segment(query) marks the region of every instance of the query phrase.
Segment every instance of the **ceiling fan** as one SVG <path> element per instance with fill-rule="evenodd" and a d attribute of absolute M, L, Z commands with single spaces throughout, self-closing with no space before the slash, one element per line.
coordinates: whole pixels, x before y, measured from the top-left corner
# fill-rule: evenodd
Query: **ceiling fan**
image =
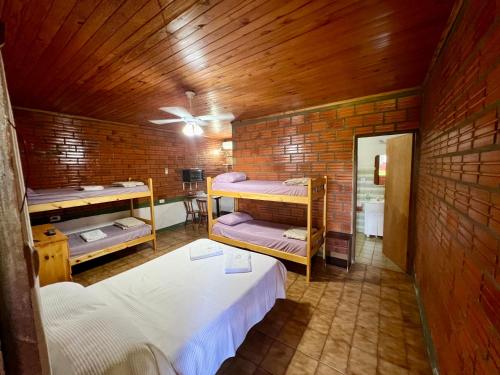
<path fill-rule="evenodd" d="M 232 121 L 236 117 L 231 113 L 224 113 L 216 115 L 210 115 L 194 116 L 189 112 L 192 112 L 192 100 L 196 94 L 192 91 L 186 91 L 185 93 L 188 99 L 189 105 L 189 111 L 182 107 L 161 107 L 160 110 L 177 116 L 178 118 L 174 119 L 170 119 L 148 120 L 152 123 L 160 125 L 174 123 L 183 122 L 186 124 L 183 129 L 183 133 L 188 136 L 198 136 L 204 133 L 202 127 L 208 125 L 207 121 Z"/>

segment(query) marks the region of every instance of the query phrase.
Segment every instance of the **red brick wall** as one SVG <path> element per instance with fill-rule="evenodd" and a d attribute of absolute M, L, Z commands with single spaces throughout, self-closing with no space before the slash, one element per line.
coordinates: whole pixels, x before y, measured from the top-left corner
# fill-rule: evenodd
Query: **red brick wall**
<path fill-rule="evenodd" d="M 180 169 L 192 167 L 205 168 L 208 175 L 213 175 L 224 171 L 222 153 L 216 151 L 222 146 L 220 141 L 203 138 L 188 138 L 181 134 L 166 131 L 164 127 L 157 125 L 142 126 L 110 123 L 77 118 L 60 114 L 54 114 L 21 110 L 16 110 L 14 114 L 18 130 L 25 147 L 21 146 L 25 177 L 30 188 L 46 188 L 68 186 L 77 186 L 81 184 L 108 184 L 114 181 L 130 178 L 144 180 L 152 176 L 156 198 L 167 198 L 183 195 Z M 164 175 L 165 167 L 169 167 L 169 175 Z"/>
<path fill-rule="evenodd" d="M 500 98 L 500 29 L 498 25 L 499 3 L 494 0 L 465 1 L 465 8 L 459 17 L 456 26 L 436 63 L 424 88 L 421 132 L 422 138 L 417 207 L 417 233 L 416 280 L 420 289 L 433 340 L 437 350 L 441 374 L 498 374 L 500 346 L 498 327 L 500 323 L 499 258 L 500 216 L 500 140 L 498 123 Z"/>
<path fill-rule="evenodd" d="M 382 95 L 371 99 L 357 99 L 312 111 L 300 111 L 293 114 L 233 125 L 234 156 L 235 170 L 246 172 L 251 179 L 283 180 L 294 177 L 327 175 L 329 184 L 328 205 L 328 230 L 347 233 L 352 232 L 352 193 L 354 136 L 358 134 L 375 134 L 399 130 L 415 129 L 419 127 L 420 95 L 411 91 L 404 93 Z M 252 202 L 251 204 L 243 204 L 242 208 L 251 212 L 257 217 L 267 220 L 303 225 L 307 221 L 304 206 L 276 204 L 267 202 L 261 203 Z"/>

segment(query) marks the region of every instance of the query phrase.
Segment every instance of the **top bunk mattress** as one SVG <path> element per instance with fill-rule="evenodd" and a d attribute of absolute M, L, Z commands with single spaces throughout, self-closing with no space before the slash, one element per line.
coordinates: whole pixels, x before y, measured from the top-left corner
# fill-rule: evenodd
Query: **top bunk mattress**
<path fill-rule="evenodd" d="M 288 238 L 283 236 L 283 233 L 292 226 L 286 224 L 276 223 L 258 220 L 252 220 L 232 226 L 226 225 L 219 222 L 214 224 L 212 230 L 214 234 L 225 237 L 262 246 L 301 256 L 306 256 L 306 241 Z"/>
<path fill-rule="evenodd" d="M 78 190 L 78 188 L 65 188 L 43 189 L 36 190 L 32 192 L 28 191 L 27 197 L 28 205 L 32 205 L 55 202 L 75 200 L 89 198 L 132 193 L 141 192 L 148 192 L 149 188 L 146 184 L 141 186 L 129 187 L 124 187 L 106 186 L 103 190 L 89 191 Z"/>
<path fill-rule="evenodd" d="M 214 181 L 212 185 L 212 190 L 232 192 L 261 193 L 260 194 L 284 195 L 295 196 L 307 196 L 307 186 L 301 185 L 289 185 L 285 184 L 281 181 L 248 180 L 232 183 L 226 182 L 218 182 Z"/>

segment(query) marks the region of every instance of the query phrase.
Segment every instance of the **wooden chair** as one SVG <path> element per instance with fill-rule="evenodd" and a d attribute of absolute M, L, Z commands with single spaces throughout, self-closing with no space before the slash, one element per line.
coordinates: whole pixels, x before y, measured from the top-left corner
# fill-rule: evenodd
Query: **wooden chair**
<path fill-rule="evenodd" d="M 203 199 L 196 199 L 199 210 L 199 224 L 205 223 L 208 227 L 208 215 L 207 200 Z"/>
<path fill-rule="evenodd" d="M 199 210 L 195 210 L 193 207 L 193 200 L 191 199 L 185 199 L 183 203 L 184 203 L 185 208 L 186 212 L 185 227 L 189 221 L 190 216 L 191 217 L 191 221 L 193 224 L 197 222 L 197 217 L 199 214 Z"/>

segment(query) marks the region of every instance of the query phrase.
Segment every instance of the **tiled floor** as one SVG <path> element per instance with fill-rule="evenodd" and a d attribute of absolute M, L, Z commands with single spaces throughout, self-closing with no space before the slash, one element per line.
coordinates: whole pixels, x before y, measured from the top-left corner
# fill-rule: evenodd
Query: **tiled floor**
<path fill-rule="evenodd" d="M 382 239 L 375 237 L 368 237 L 361 233 L 356 233 L 356 263 L 375 266 L 381 268 L 398 272 L 403 272 L 398 266 L 383 254 L 382 249 Z"/>
<path fill-rule="evenodd" d="M 308 287 L 303 274 L 293 272 L 297 267 L 288 264 L 287 300 L 279 300 L 267 316 L 250 331 L 234 358 L 227 359 L 219 371 L 219 375 L 232 374 L 333 374 L 357 374 L 361 375 L 378 374 L 431 374 L 425 351 L 417 304 L 411 280 L 407 275 L 373 266 L 361 264 L 354 265 L 348 274 L 343 270 L 330 266 L 325 267 L 319 259 L 313 269 L 313 281 Z M 87 285 L 101 280 L 163 254 L 197 238 L 206 236 L 204 229 L 180 228 L 159 233 L 159 251 L 155 255 L 149 247 L 120 253 L 110 261 L 86 270 L 82 264 L 80 270 L 75 269 L 74 281 Z"/>

